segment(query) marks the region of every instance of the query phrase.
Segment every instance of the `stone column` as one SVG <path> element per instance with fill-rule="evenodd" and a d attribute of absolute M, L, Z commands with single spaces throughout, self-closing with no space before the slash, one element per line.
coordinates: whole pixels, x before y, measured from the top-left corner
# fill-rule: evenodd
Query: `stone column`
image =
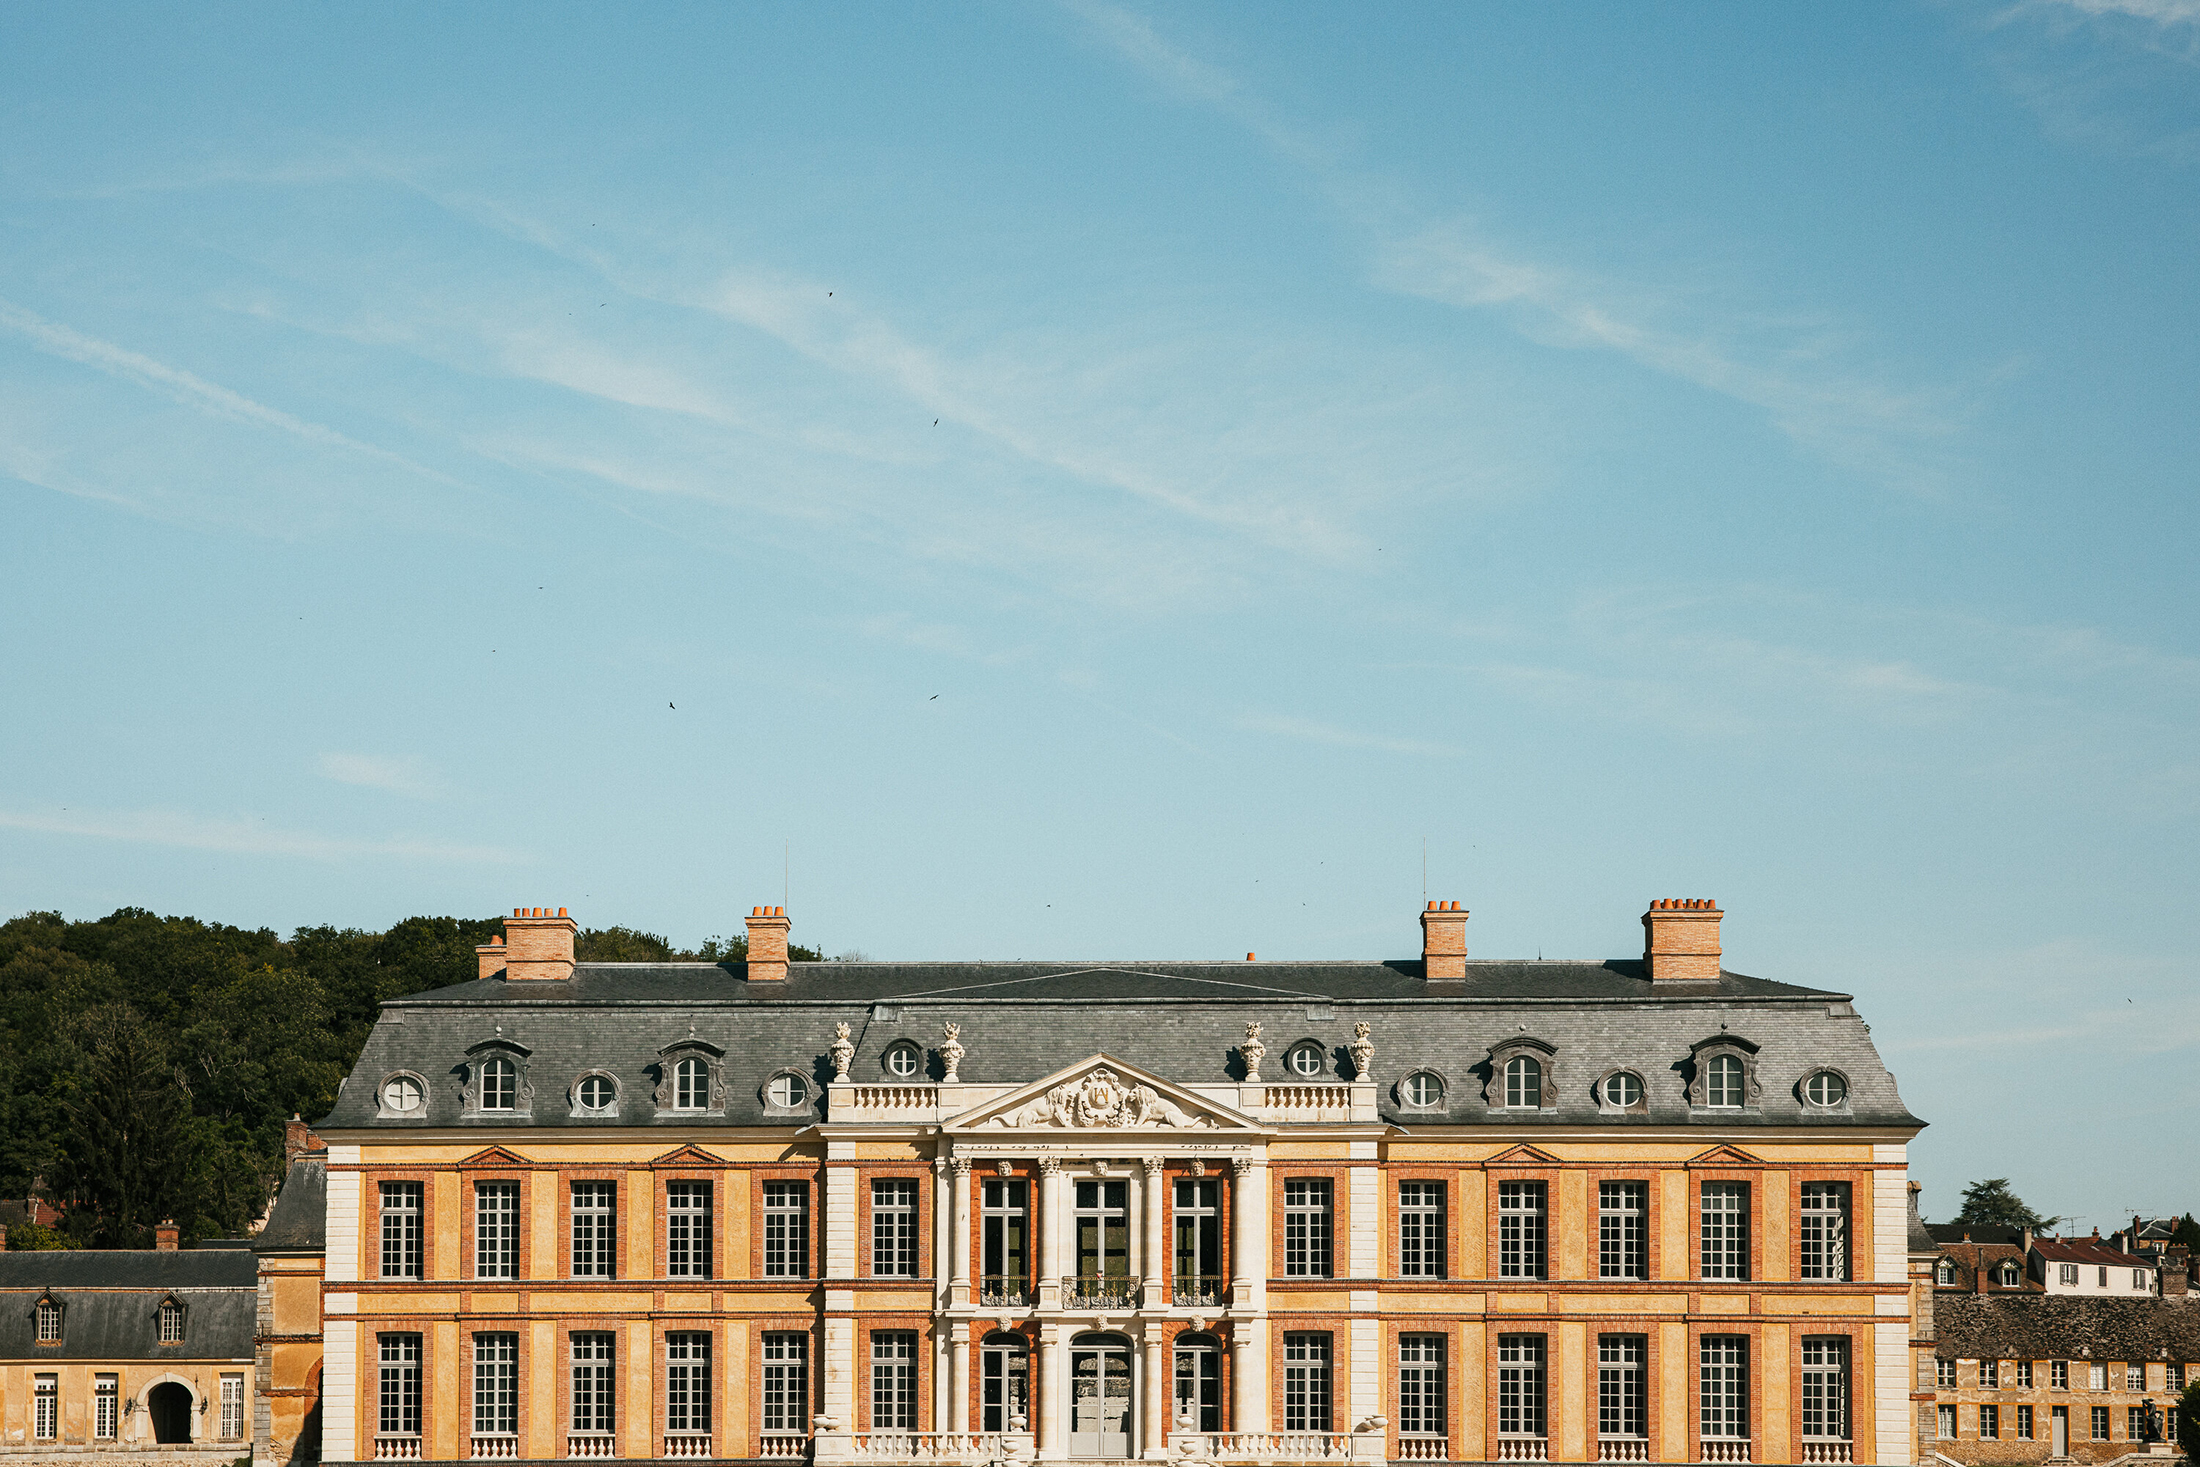
<path fill-rule="evenodd" d="M 1165 1231 L 1163 1158 L 1149 1156 L 1142 1159 L 1144 1177 L 1143 1278 L 1146 1309 L 1167 1308 L 1171 1299 L 1168 1277 L 1169 1255 Z"/>
<path fill-rule="evenodd" d="M 1141 1426 L 1140 1436 L 1144 1457 L 1155 1460 L 1166 1460 L 1169 1410 L 1168 1390 L 1169 1374 L 1164 1327 L 1159 1320 L 1149 1320 L 1143 1330 L 1143 1376 L 1139 1414 Z"/>
<path fill-rule="evenodd" d="M 934 1296 L 934 1326 L 927 1336 L 931 1357 L 931 1398 L 927 1427 L 936 1433 L 949 1430 L 951 1377 L 948 1322 L 940 1316 L 951 1303 L 949 1222 L 952 1209 L 951 1198 L 952 1181 L 946 1152 L 947 1144 L 943 1137 L 932 1163 L 933 1183 L 929 1272 Z"/>
<path fill-rule="evenodd" d="M 948 1424 L 945 1429 L 955 1432 L 970 1431 L 970 1332 L 967 1322 L 960 1320 L 949 1321 L 951 1370 Z"/>
<path fill-rule="evenodd" d="M 1060 1307 L 1061 1245 L 1068 1224 L 1063 1203 L 1066 1185 L 1061 1176 L 1059 1159 L 1051 1156 L 1039 1159 L 1041 1200 L 1038 1219 L 1039 1233 L 1039 1304 L 1044 1310 Z"/>
<path fill-rule="evenodd" d="M 1034 1370 L 1034 1384 L 1038 1387 L 1036 1404 L 1039 1416 L 1036 1426 L 1041 1457 L 1058 1460 L 1066 1457 L 1070 1407 L 1069 1390 L 1069 1364 L 1064 1325 L 1048 1321 L 1040 1326 Z"/>
<path fill-rule="evenodd" d="M 1269 1224 L 1268 1171 L 1264 1156 L 1239 1156 L 1233 1158 L 1232 1309 L 1265 1309 L 1265 1283 L 1269 1273 Z"/>
<path fill-rule="evenodd" d="M 952 1224 L 950 1232 L 951 1268 L 943 1271 L 950 1279 L 949 1304 L 966 1305 L 972 1302 L 971 1257 L 971 1215 L 972 1199 L 971 1162 L 966 1158 L 956 1158 L 950 1164 L 950 1179 Z"/>
<path fill-rule="evenodd" d="M 1232 1429 L 1239 1432 L 1259 1432 L 1270 1430 L 1269 1326 L 1266 1318 L 1238 1319 L 1233 1326 L 1232 1360 L 1235 1407 Z"/>

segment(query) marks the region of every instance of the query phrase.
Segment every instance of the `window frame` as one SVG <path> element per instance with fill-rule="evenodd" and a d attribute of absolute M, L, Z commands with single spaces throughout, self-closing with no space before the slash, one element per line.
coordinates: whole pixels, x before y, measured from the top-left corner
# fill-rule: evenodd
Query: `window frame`
<path fill-rule="evenodd" d="M 1397 1336 L 1397 1417 L 1400 1437 L 1448 1439 L 1448 1404 L 1449 1336 L 1441 1331 L 1401 1330 Z"/>
<path fill-rule="evenodd" d="M 95 1373 L 93 1380 L 93 1403 L 92 1441 L 119 1441 L 120 1407 L 119 1373 Z"/>
<path fill-rule="evenodd" d="M 1320 1041 L 1309 1038 L 1292 1043 L 1285 1051 L 1283 1067 L 1288 1078 L 1285 1083 L 1315 1081 L 1329 1070 L 1327 1049 Z M 1299 1061 L 1309 1055 L 1312 1062 L 1310 1068 L 1302 1068 Z"/>
<path fill-rule="evenodd" d="M 521 1176 L 488 1175 L 471 1177 L 472 1205 L 468 1215 L 467 1254 L 471 1263 L 471 1277 L 478 1280 L 514 1281 L 524 1273 L 527 1188 Z M 492 1240 L 484 1235 L 484 1203 L 491 1190 L 510 1195 L 511 1208 L 504 1230 L 505 1272 L 483 1271 L 484 1248 Z"/>
<path fill-rule="evenodd" d="M 384 1074 L 375 1091 L 376 1119 L 387 1121 L 415 1121 L 427 1119 L 434 1093 L 424 1075 L 409 1069 L 401 1069 Z M 410 1080 L 418 1089 L 419 1103 L 409 1109 L 401 1110 L 393 1108 L 388 1104 L 387 1091 L 392 1083 L 401 1080 Z"/>
<path fill-rule="evenodd" d="M 1645 1283 L 1655 1274 L 1657 1237 L 1652 1216 L 1654 1188 L 1650 1177 L 1601 1175 L 1596 1178 L 1597 1279 Z M 1638 1270 L 1632 1273 L 1608 1271 L 1607 1257 L 1610 1250 L 1608 1219 L 1621 1219 L 1618 1250 L 1624 1263 L 1627 1242 L 1624 1219 L 1630 1215 L 1636 1219 L 1635 1240 L 1639 1262 Z M 1607 1209 L 1605 1191 L 1606 1187 L 1634 1189 L 1641 1203 L 1636 1213 Z"/>
<path fill-rule="evenodd" d="M 1756 1267 L 1755 1252 L 1758 1230 L 1754 1226 L 1754 1205 L 1758 1188 L 1753 1180 L 1735 1177 L 1699 1176 L 1696 1183 L 1694 1245 L 1697 1279 L 1704 1282 L 1739 1283 L 1754 1281 L 1761 1271 Z M 1742 1202 L 1739 1210 L 1722 1210 L 1720 1216 L 1737 1219 L 1738 1243 L 1729 1239 L 1722 1250 L 1718 1271 L 1714 1271 L 1710 1253 L 1712 1208 L 1710 1204 L 1715 1188 L 1722 1198 L 1738 1192 Z"/>
<path fill-rule="evenodd" d="M 1808 1282 L 1851 1282 L 1854 1262 L 1854 1185 L 1849 1180 L 1834 1178 L 1798 1179 L 1794 1204 L 1795 1230 L 1797 1244 L 1796 1279 Z M 1831 1197 L 1833 1205 L 1812 1207 L 1813 1189 L 1822 1189 L 1821 1198 Z M 1827 1218 L 1833 1219 L 1830 1231 L 1825 1231 Z M 1814 1245 L 1820 1256 L 1813 1261 Z"/>
<path fill-rule="evenodd" d="M 423 1434 L 425 1373 L 428 1365 L 426 1331 L 393 1330 L 376 1332 L 376 1367 L 375 1438 L 419 1439 Z"/>
<path fill-rule="evenodd" d="M 811 1332 L 806 1329 L 761 1329 L 758 1416 L 760 1434 L 766 1437 L 799 1435 L 807 1437 L 810 1430 L 810 1396 Z M 791 1340 L 795 1347 L 789 1352 Z"/>
<path fill-rule="evenodd" d="M 918 1331 L 909 1329 L 875 1328 L 868 1331 L 866 1407 L 869 1432 L 915 1432 L 925 1407 L 924 1351 L 920 1348 Z M 881 1381 L 890 1385 L 889 1397 L 895 1419 L 881 1420 Z"/>
<path fill-rule="evenodd" d="M 1283 1333 L 1279 1380 L 1285 1431 L 1332 1433 L 1335 1423 L 1335 1349 L 1333 1332 L 1324 1330 L 1291 1330 Z"/>
<path fill-rule="evenodd" d="M 569 1436 L 609 1437 L 615 1440 L 619 1430 L 620 1382 L 620 1331 L 615 1328 L 584 1328 L 565 1331 L 561 1352 L 564 1366 L 566 1431 Z M 587 1374 L 588 1424 L 584 1425 L 582 1415 L 584 1370 Z M 593 1353 L 600 1347 L 604 1353 Z"/>
<path fill-rule="evenodd" d="M 1549 1362 L 1548 1335 L 1542 1332 L 1507 1332 L 1497 1335 L 1496 1368 L 1489 1375 L 1492 1411 L 1489 1418 L 1495 1425 L 1495 1434 L 1502 1439 L 1549 1440 Z"/>
<path fill-rule="evenodd" d="M 1822 1065 L 1812 1069 L 1798 1082 L 1797 1093 L 1808 1113 L 1823 1115 L 1836 1115 L 1849 1110 L 1853 1088 L 1849 1076 L 1838 1068 Z M 1813 1090 L 1824 1080 L 1830 1080 L 1841 1086 L 1839 1095 L 1829 1100 L 1820 1100 L 1813 1095 Z"/>
<path fill-rule="evenodd" d="M 655 1193 L 662 1222 L 658 1229 L 660 1277 L 685 1279 L 710 1279 L 718 1276 L 720 1238 L 717 1230 L 719 1181 L 716 1175 L 681 1171 L 661 1174 L 655 1180 Z M 676 1238 L 681 1239 L 682 1258 L 675 1264 Z M 685 1205 L 674 1206 L 675 1188 Z M 699 1217 L 702 1235 L 699 1241 L 694 1235 Z M 698 1195 L 702 1201 L 699 1207 L 693 1204 Z"/>
<path fill-rule="evenodd" d="M 188 1309 L 184 1302 L 171 1293 L 163 1298 L 158 1305 L 156 1339 L 160 1345 L 176 1345 L 186 1343 L 189 1323 Z"/>
<path fill-rule="evenodd" d="M 622 1179 L 614 1175 L 565 1174 L 561 1198 L 561 1263 L 565 1277 L 580 1279 L 618 1279 L 624 1272 Z M 591 1230 L 603 1268 L 586 1272 L 581 1271 L 580 1228 L 583 1217 L 591 1219 Z M 592 1200 L 596 1188 L 608 1190 L 608 1207 L 597 1207 Z M 591 1205 L 581 1207 L 577 1192 L 583 1185 L 592 1189 Z M 607 1219 L 600 1225 L 595 1219 Z"/>
<path fill-rule="evenodd" d="M 1798 1369 L 1799 1393 L 1798 1434 L 1807 1441 L 1852 1441 L 1854 1422 L 1853 1339 L 1849 1334 L 1804 1335 L 1799 1344 Z M 1822 1429 L 1811 1430 L 1814 1419 Z M 1814 1349 L 1820 1357 L 1813 1361 Z"/>
<path fill-rule="evenodd" d="M 1596 1380 L 1597 1440 L 1647 1440 L 1650 1389 L 1649 1336 L 1646 1332 L 1608 1331 L 1597 1335 Z M 1627 1429 L 1630 1415 L 1634 1422 L 1634 1430 Z"/>
<path fill-rule="evenodd" d="M 1633 1115 L 1648 1114 L 1649 1087 L 1640 1073 L 1631 1067 L 1620 1067 L 1601 1075 L 1594 1086 L 1595 1096 L 1600 1113 L 1608 1115 Z M 1624 1080 L 1633 1085 L 1635 1093 L 1631 1100 L 1622 1101 L 1611 1095 L 1610 1088 L 1614 1082 Z"/>
<path fill-rule="evenodd" d="M 904 1173 L 883 1173 L 867 1176 L 862 1191 L 862 1236 L 865 1240 L 866 1275 L 873 1278 L 913 1279 L 928 1276 L 926 1199 L 931 1190 L 920 1176 Z M 895 1227 L 906 1227 L 906 1236 L 892 1239 L 896 1264 L 905 1250 L 909 1260 L 908 1271 L 881 1271 L 882 1222 L 888 1219 L 906 1219 Z M 889 1186 L 908 1189 L 909 1200 L 905 1208 L 899 1201 L 881 1208 L 881 1189 Z"/>
<path fill-rule="evenodd" d="M 462 1120 L 484 1119 L 497 1120 L 530 1118 L 535 1091 L 531 1079 L 531 1050 L 518 1042 L 501 1036 L 468 1046 L 461 1086 Z M 507 1106 L 488 1106 L 486 1088 L 491 1067 L 501 1063 L 510 1067 L 511 1083 L 511 1104 Z"/>
<path fill-rule="evenodd" d="M 32 1442 L 59 1440 L 60 1410 L 59 1372 L 41 1372 L 33 1376 L 33 1403 Z"/>
<path fill-rule="evenodd" d="M 1441 1072 L 1426 1066 L 1419 1066 L 1400 1076 L 1391 1089 L 1400 1111 L 1418 1114 L 1438 1114 L 1447 1111 L 1450 1089 L 1448 1081 Z M 1426 1082 L 1421 1088 L 1434 1090 L 1432 1096 L 1416 1099 L 1414 1092 L 1415 1082 Z"/>
<path fill-rule="evenodd" d="M 377 1177 L 371 1195 L 378 1251 L 375 1269 L 369 1276 L 378 1280 L 421 1281 L 429 1277 L 429 1251 L 434 1218 L 430 1212 L 432 1190 L 421 1177 Z M 410 1206 L 392 1203 L 393 1189 L 410 1189 Z M 397 1228 L 397 1269 L 392 1268 L 392 1222 Z M 410 1217 L 411 1236 L 407 1239 L 403 1219 Z"/>
<path fill-rule="evenodd" d="M 1283 1277 L 1335 1278 L 1337 1177 L 1327 1174 L 1295 1174 L 1279 1178 L 1283 1202 L 1278 1211 L 1277 1258 L 1283 1263 Z M 1293 1201 L 1293 1189 L 1301 1189 L 1299 1201 Z M 1295 1227 L 1298 1258 L 1293 1259 Z"/>
<path fill-rule="evenodd" d="M 1448 1232 L 1449 1213 L 1448 1184 L 1443 1178 L 1401 1176 L 1395 1179 L 1394 1277 L 1439 1279 L 1447 1277 L 1450 1252 Z M 1410 1202 L 1407 1189 L 1415 1189 Z M 1415 1220 L 1409 1234 L 1409 1219 Z"/>
<path fill-rule="evenodd" d="M 1558 1051 L 1554 1045 L 1528 1034 L 1520 1034 L 1490 1046 L 1488 1064 L 1489 1078 L 1485 1086 L 1485 1101 L 1490 1110 L 1525 1115 L 1546 1113 L 1555 1110 L 1561 1091 Z M 1522 1059 L 1533 1060 L 1539 1069 L 1534 1104 L 1513 1104 L 1513 1062 Z"/>
<path fill-rule="evenodd" d="M 759 1180 L 757 1213 L 760 1220 L 758 1277 L 806 1279 L 812 1277 L 813 1237 L 813 1208 L 811 1180 L 806 1177 L 767 1177 Z M 774 1205 L 774 1189 L 788 1189 L 799 1198 L 799 1206 Z M 782 1257 L 773 1260 L 775 1241 Z M 797 1220 L 791 1225 L 787 1220 L 790 1216 Z M 789 1253 L 800 1255 L 790 1259 Z"/>
<path fill-rule="evenodd" d="M 656 1058 L 657 1082 L 650 1093 L 653 1110 L 660 1119 L 723 1115 L 726 1108 L 726 1089 L 723 1048 L 691 1035 L 660 1048 Z M 703 1082 L 702 1105 L 682 1107 L 679 1103 L 680 1071 L 682 1063 L 690 1060 L 701 1061 Z"/>
<path fill-rule="evenodd" d="M 1754 1430 L 1751 1343 L 1750 1335 L 1707 1331 L 1697 1336 L 1698 1437 L 1700 1441 L 1754 1441 Z M 1721 1403 L 1715 1413 L 1712 1407 L 1713 1371 L 1718 1371 Z M 1734 1425 L 1737 1419 L 1741 1430 L 1712 1431 L 1708 1429 L 1715 1414 L 1722 1425 Z M 1712 1359 L 1714 1349 L 1733 1351 L 1735 1358 L 1720 1360 Z"/>
<path fill-rule="evenodd" d="M 571 1118 L 618 1119 L 624 1091 L 616 1076 L 605 1070 L 591 1069 L 576 1076 L 568 1091 L 568 1107 Z M 594 1082 L 602 1082 L 610 1087 L 610 1099 L 605 1105 L 589 1106 L 584 1099 L 584 1090 Z"/>
<path fill-rule="evenodd" d="M 662 1398 L 664 1434 L 668 1437 L 707 1438 L 713 1433 L 715 1420 L 713 1373 L 717 1358 L 715 1330 L 705 1329 L 668 1329 L 663 1332 L 658 1346 L 663 1374 Z"/>
<path fill-rule="evenodd" d="M 890 1081 L 898 1083 L 919 1083 L 925 1078 L 926 1056 L 924 1048 L 913 1040 L 902 1037 L 888 1044 L 880 1051 L 879 1064 Z M 907 1056 L 911 1060 L 907 1070 L 896 1068 L 896 1056 Z"/>
<path fill-rule="evenodd" d="M 1493 1190 L 1497 1224 L 1493 1232 L 1497 1244 L 1498 1264 L 1494 1277 L 1504 1280 L 1547 1281 L 1550 1276 L 1550 1182 L 1542 1177 L 1501 1178 Z M 1508 1208 L 1508 1199 L 1520 1204 Z"/>
<path fill-rule="evenodd" d="M 486 1329 L 472 1332 L 467 1398 L 463 1406 L 474 1437 L 518 1437 L 521 1433 L 522 1392 L 519 1332 L 515 1330 Z"/>
<path fill-rule="evenodd" d="M 1758 1108 L 1761 1100 L 1761 1087 L 1757 1070 L 1758 1045 L 1735 1034 L 1722 1032 L 1692 1045 L 1689 1077 L 1686 1092 L 1691 1111 L 1725 1114 L 1745 1113 Z M 1732 1059 L 1740 1065 L 1740 1094 L 1734 1104 L 1711 1104 L 1710 1084 L 1715 1060 Z"/>

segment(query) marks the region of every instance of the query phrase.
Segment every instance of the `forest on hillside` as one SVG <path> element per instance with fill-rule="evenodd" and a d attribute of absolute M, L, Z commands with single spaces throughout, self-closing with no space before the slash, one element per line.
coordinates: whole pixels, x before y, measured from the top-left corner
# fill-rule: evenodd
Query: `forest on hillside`
<path fill-rule="evenodd" d="M 174 1217 L 187 1239 L 239 1235 L 262 1213 L 279 1179 L 284 1123 L 294 1113 L 311 1120 L 327 1112 L 385 1000 L 474 979 L 475 947 L 503 933 L 502 918 L 413 917 L 379 933 L 326 926 L 299 928 L 290 937 L 127 907 L 102 918 L 69 922 L 56 912 L 31 912 L 0 924 L 0 1198 L 46 1197 L 65 1211 L 54 1235 L 13 1228 L 10 1246 L 146 1247 L 155 1222 Z M 654 934 L 615 927 L 582 931 L 576 953 L 584 961 L 743 960 L 745 938 L 716 938 L 685 952 Z M 796 947 L 797 960 L 818 960 L 815 951 Z"/>

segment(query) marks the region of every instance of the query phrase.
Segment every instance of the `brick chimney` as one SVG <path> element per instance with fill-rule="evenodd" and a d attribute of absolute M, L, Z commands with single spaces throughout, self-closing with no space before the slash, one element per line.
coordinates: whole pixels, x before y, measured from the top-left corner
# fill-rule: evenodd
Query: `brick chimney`
<path fill-rule="evenodd" d="M 2164 1249 L 2160 1267 L 2160 1294 L 2164 1297 L 2182 1297 L 2188 1293 L 2190 1277 L 2190 1254 L 2186 1245 L 2173 1244 Z"/>
<path fill-rule="evenodd" d="M 746 976 L 748 981 L 785 981 L 789 969 L 789 950 L 788 939 L 791 923 L 783 907 L 760 907 L 752 907 L 752 914 L 746 920 L 748 947 Z"/>
<path fill-rule="evenodd" d="M 1424 935 L 1423 952 L 1425 980 L 1464 980 L 1467 953 L 1466 926 L 1470 914 L 1456 901 L 1431 901 L 1420 917 Z"/>
<path fill-rule="evenodd" d="M 484 980 L 496 977 L 506 970 L 507 952 L 502 934 L 492 937 L 489 943 L 477 946 L 478 978 Z"/>
<path fill-rule="evenodd" d="M 298 1114 L 294 1113 L 285 1126 L 284 1161 L 286 1171 L 291 1164 L 311 1151 L 322 1150 L 325 1146 Z"/>
<path fill-rule="evenodd" d="M 1644 960 L 1654 983 L 1716 981 L 1721 971 L 1720 922 L 1723 914 L 1713 899 L 1664 899 L 1652 902 L 1643 919 L 1646 941 Z"/>
<path fill-rule="evenodd" d="M 161 1221 L 155 1228 L 155 1248 L 160 1251 L 178 1251 L 180 1238 L 180 1230 L 173 1219 Z"/>
<path fill-rule="evenodd" d="M 575 939 L 577 927 L 565 908 L 539 908 L 517 909 L 505 923 L 506 940 L 504 969 L 507 981 L 561 980 L 570 978 L 575 964 Z"/>

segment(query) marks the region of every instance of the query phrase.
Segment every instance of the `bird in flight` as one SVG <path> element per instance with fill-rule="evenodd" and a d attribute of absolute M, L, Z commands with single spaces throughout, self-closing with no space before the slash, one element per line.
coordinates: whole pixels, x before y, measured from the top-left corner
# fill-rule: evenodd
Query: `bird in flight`
<path fill-rule="evenodd" d="M 931 698 L 927 701 L 936 701 L 939 695 L 931 695 Z"/>
<path fill-rule="evenodd" d="M 668 709 L 672 709 L 677 708 L 675 704 L 669 701 L 668 702 Z"/>

